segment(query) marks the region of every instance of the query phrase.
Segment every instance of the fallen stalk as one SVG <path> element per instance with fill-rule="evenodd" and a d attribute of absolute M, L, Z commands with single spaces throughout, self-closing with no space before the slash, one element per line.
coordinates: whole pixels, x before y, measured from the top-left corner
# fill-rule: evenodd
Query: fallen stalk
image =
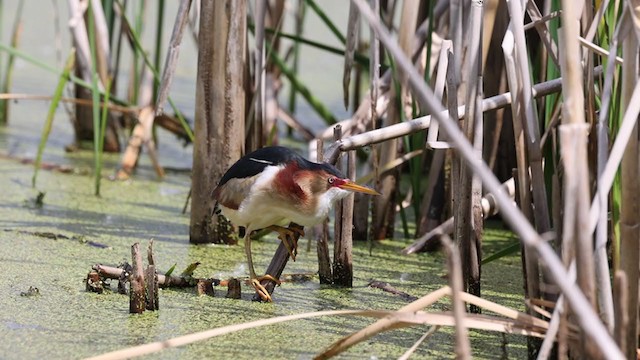
<path fill-rule="evenodd" d="M 327 162 L 334 162 L 340 152 L 358 149 L 362 147 L 386 141 L 414 133 L 418 131 L 428 129 L 431 123 L 432 117 L 439 118 L 443 118 L 448 116 L 448 110 L 438 110 L 436 115 L 429 115 L 417 118 L 412 120 L 378 129 L 344 138 L 330 146 L 326 153 L 325 158 Z M 512 97 L 510 91 L 502 94 L 483 99 L 481 103 L 482 113 L 506 107 L 512 103 Z M 562 77 L 552 80 L 536 84 L 532 88 L 532 97 L 538 98 L 561 91 L 562 87 Z M 457 120 L 465 116 L 466 109 L 465 105 L 461 105 L 458 108 Z M 601 76 L 603 71 L 602 66 L 598 66 L 594 68 L 594 76 L 598 77 Z"/>
<path fill-rule="evenodd" d="M 221 280 L 217 279 L 202 279 L 180 276 L 166 275 L 158 273 L 158 285 L 162 287 L 174 287 L 179 288 L 194 287 L 201 280 L 212 280 L 214 285 L 220 285 Z M 119 279 L 125 271 L 124 269 L 116 267 L 101 264 L 97 264 L 92 267 L 100 276 L 110 279 Z"/>

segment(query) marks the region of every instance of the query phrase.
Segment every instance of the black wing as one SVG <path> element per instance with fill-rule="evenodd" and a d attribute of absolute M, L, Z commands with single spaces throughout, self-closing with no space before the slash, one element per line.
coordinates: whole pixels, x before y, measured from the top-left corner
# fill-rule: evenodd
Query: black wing
<path fill-rule="evenodd" d="M 301 169 L 314 170 L 322 169 L 340 178 L 344 178 L 343 174 L 333 166 L 327 163 L 320 164 L 309 161 L 289 148 L 278 146 L 271 146 L 262 148 L 244 156 L 230 167 L 219 182 L 218 187 L 223 185 L 232 179 L 239 179 L 251 177 L 256 175 L 263 171 L 268 166 L 276 166 L 289 163 L 295 161 Z"/>
<path fill-rule="evenodd" d="M 268 166 L 275 166 L 295 160 L 300 162 L 302 160 L 306 161 L 305 159 L 291 150 L 285 147 L 273 146 L 259 149 L 249 154 L 244 156 L 230 167 L 219 182 L 218 186 L 222 186 L 230 180 L 236 178 L 240 179 L 254 176 L 260 173 Z"/>

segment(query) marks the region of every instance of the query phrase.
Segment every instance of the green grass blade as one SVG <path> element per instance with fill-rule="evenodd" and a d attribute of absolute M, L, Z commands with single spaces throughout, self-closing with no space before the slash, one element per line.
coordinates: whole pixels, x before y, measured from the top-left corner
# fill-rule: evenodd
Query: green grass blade
<path fill-rule="evenodd" d="M 11 46 L 4 44 L 0 42 L 0 50 L 7 52 L 9 54 L 26 61 L 39 68 L 60 76 L 62 75 L 58 69 L 35 58 Z M 79 78 L 72 74 L 69 74 L 68 78 L 73 83 L 84 87 L 91 90 L 91 84 Z M 112 102 L 122 106 L 132 106 L 129 103 L 119 98 L 111 97 Z"/>
<path fill-rule="evenodd" d="M 265 43 L 268 52 L 272 61 L 282 72 L 290 82 L 292 87 L 293 87 L 300 93 L 316 112 L 327 124 L 331 125 L 337 123 L 336 119 L 329 109 L 318 99 L 312 95 L 311 91 L 302 83 L 296 75 L 272 49 L 270 44 Z"/>
<path fill-rule="evenodd" d="M 271 28 L 265 28 L 265 33 L 292 40 L 296 43 L 304 44 L 327 52 L 336 55 L 343 57 L 345 53 L 345 50 L 328 45 L 294 34 L 278 31 Z M 365 68 L 369 68 L 369 58 L 357 52 L 354 55 L 354 60 L 360 65 Z M 248 27 L 250 31 L 254 32 L 255 28 L 255 25 L 250 23 Z M 385 71 L 388 66 L 387 64 L 381 64 L 381 70 Z"/>
<path fill-rule="evenodd" d="M 104 146 L 104 142 L 106 131 L 106 127 L 108 116 L 108 105 L 110 100 L 110 96 L 113 80 L 109 79 L 106 85 L 105 93 L 104 102 L 100 119 L 99 142 L 97 154 L 98 158 L 96 162 L 96 176 L 95 183 L 96 195 L 100 194 L 101 175 L 102 169 L 102 159 Z"/>
<path fill-rule="evenodd" d="M 296 21 L 296 33 L 302 34 L 306 12 L 306 4 L 302 1 L 298 1 L 298 14 L 299 18 L 297 23 Z M 300 52 L 299 50 L 300 46 L 300 42 L 295 41 L 293 45 L 292 52 L 292 70 L 294 73 L 298 73 Z M 295 88 L 291 87 L 289 95 L 289 101 L 288 108 L 290 113 L 295 113 L 296 109 L 296 93 Z"/>
<path fill-rule="evenodd" d="M 0 92 L 9 93 L 12 85 L 12 79 L 15 56 L 9 55 L 4 73 L 4 78 L 0 84 Z M 11 38 L 11 47 L 17 48 L 22 25 L 22 15 L 24 2 L 20 2 L 17 11 Z M 4 124 L 8 123 L 9 100 L 0 100 L 0 124 Z"/>
<path fill-rule="evenodd" d="M 155 44 L 154 61 L 154 65 L 156 69 L 160 69 L 161 64 L 162 44 L 163 25 L 165 4 L 165 0 L 158 0 L 158 13 L 156 21 L 156 31 Z M 153 86 L 153 95 L 154 103 L 157 98 L 158 89 L 160 81 L 156 79 Z"/>
<path fill-rule="evenodd" d="M 502 249 L 498 251 L 483 259 L 482 260 L 481 264 L 484 265 L 501 258 L 507 256 L 511 255 L 519 251 L 521 247 L 520 241 L 516 240 Z"/>
<path fill-rule="evenodd" d="M 318 5 L 312 0 L 306 0 L 307 5 L 318 15 L 325 24 L 338 39 L 343 45 L 346 44 L 346 40 L 345 36 L 341 33 L 335 25 Z"/>
<path fill-rule="evenodd" d="M 65 86 L 70 78 L 70 73 L 74 66 L 75 56 L 75 48 L 72 49 L 67 59 L 63 70 L 53 96 L 42 132 L 42 134 L 36 157 L 34 164 L 35 168 L 31 186 L 35 188 L 36 184 L 37 175 L 40 168 L 43 152 L 51 130 L 54 116 L 58 105 L 62 97 Z"/>
<path fill-rule="evenodd" d="M 98 84 L 98 64 L 97 60 L 95 34 L 93 2 L 89 2 L 87 18 L 88 16 L 88 31 L 91 56 L 91 66 L 92 72 L 91 76 L 92 84 L 91 92 L 92 94 L 92 105 L 94 145 L 94 151 L 95 187 L 95 195 L 99 196 L 99 186 L 101 175 L 97 170 L 103 168 L 101 163 L 102 157 L 98 154 L 100 151 L 100 141 L 101 135 L 99 129 L 101 128 L 100 123 L 100 92 Z"/>

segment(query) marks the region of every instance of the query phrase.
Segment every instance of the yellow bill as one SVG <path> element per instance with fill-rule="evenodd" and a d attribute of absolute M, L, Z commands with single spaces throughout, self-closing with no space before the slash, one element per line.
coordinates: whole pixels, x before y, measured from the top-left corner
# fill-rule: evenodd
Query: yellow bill
<path fill-rule="evenodd" d="M 348 181 L 338 186 L 341 188 L 345 190 L 347 190 L 357 192 L 374 195 L 379 195 L 381 194 L 376 191 L 368 187 L 357 184 L 356 183 L 351 181 Z"/>

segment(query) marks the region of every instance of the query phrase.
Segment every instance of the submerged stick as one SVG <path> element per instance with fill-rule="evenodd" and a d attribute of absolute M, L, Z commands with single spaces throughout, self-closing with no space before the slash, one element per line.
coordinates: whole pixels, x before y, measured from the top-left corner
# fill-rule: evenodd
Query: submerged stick
<path fill-rule="evenodd" d="M 280 243 L 267 269 L 266 274 L 271 276 L 276 279 L 279 279 L 290 257 L 289 252 L 283 242 Z M 277 283 L 268 279 L 264 279 L 259 283 L 272 295 Z M 298 242 L 300 234 L 304 227 L 294 223 L 290 223 L 288 228 L 296 228 L 301 231 L 294 231 L 294 244 Z M 258 293 L 255 293 L 252 300 L 255 301 L 262 301 L 262 299 Z"/>
<path fill-rule="evenodd" d="M 158 285 L 164 288 L 171 287 L 183 288 L 195 286 L 195 285 L 199 279 L 180 276 L 158 274 Z M 92 267 L 100 276 L 111 279 L 118 279 L 127 271 L 124 269 L 101 264 L 97 264 Z M 214 285 L 219 285 L 221 280 L 212 278 Z"/>

